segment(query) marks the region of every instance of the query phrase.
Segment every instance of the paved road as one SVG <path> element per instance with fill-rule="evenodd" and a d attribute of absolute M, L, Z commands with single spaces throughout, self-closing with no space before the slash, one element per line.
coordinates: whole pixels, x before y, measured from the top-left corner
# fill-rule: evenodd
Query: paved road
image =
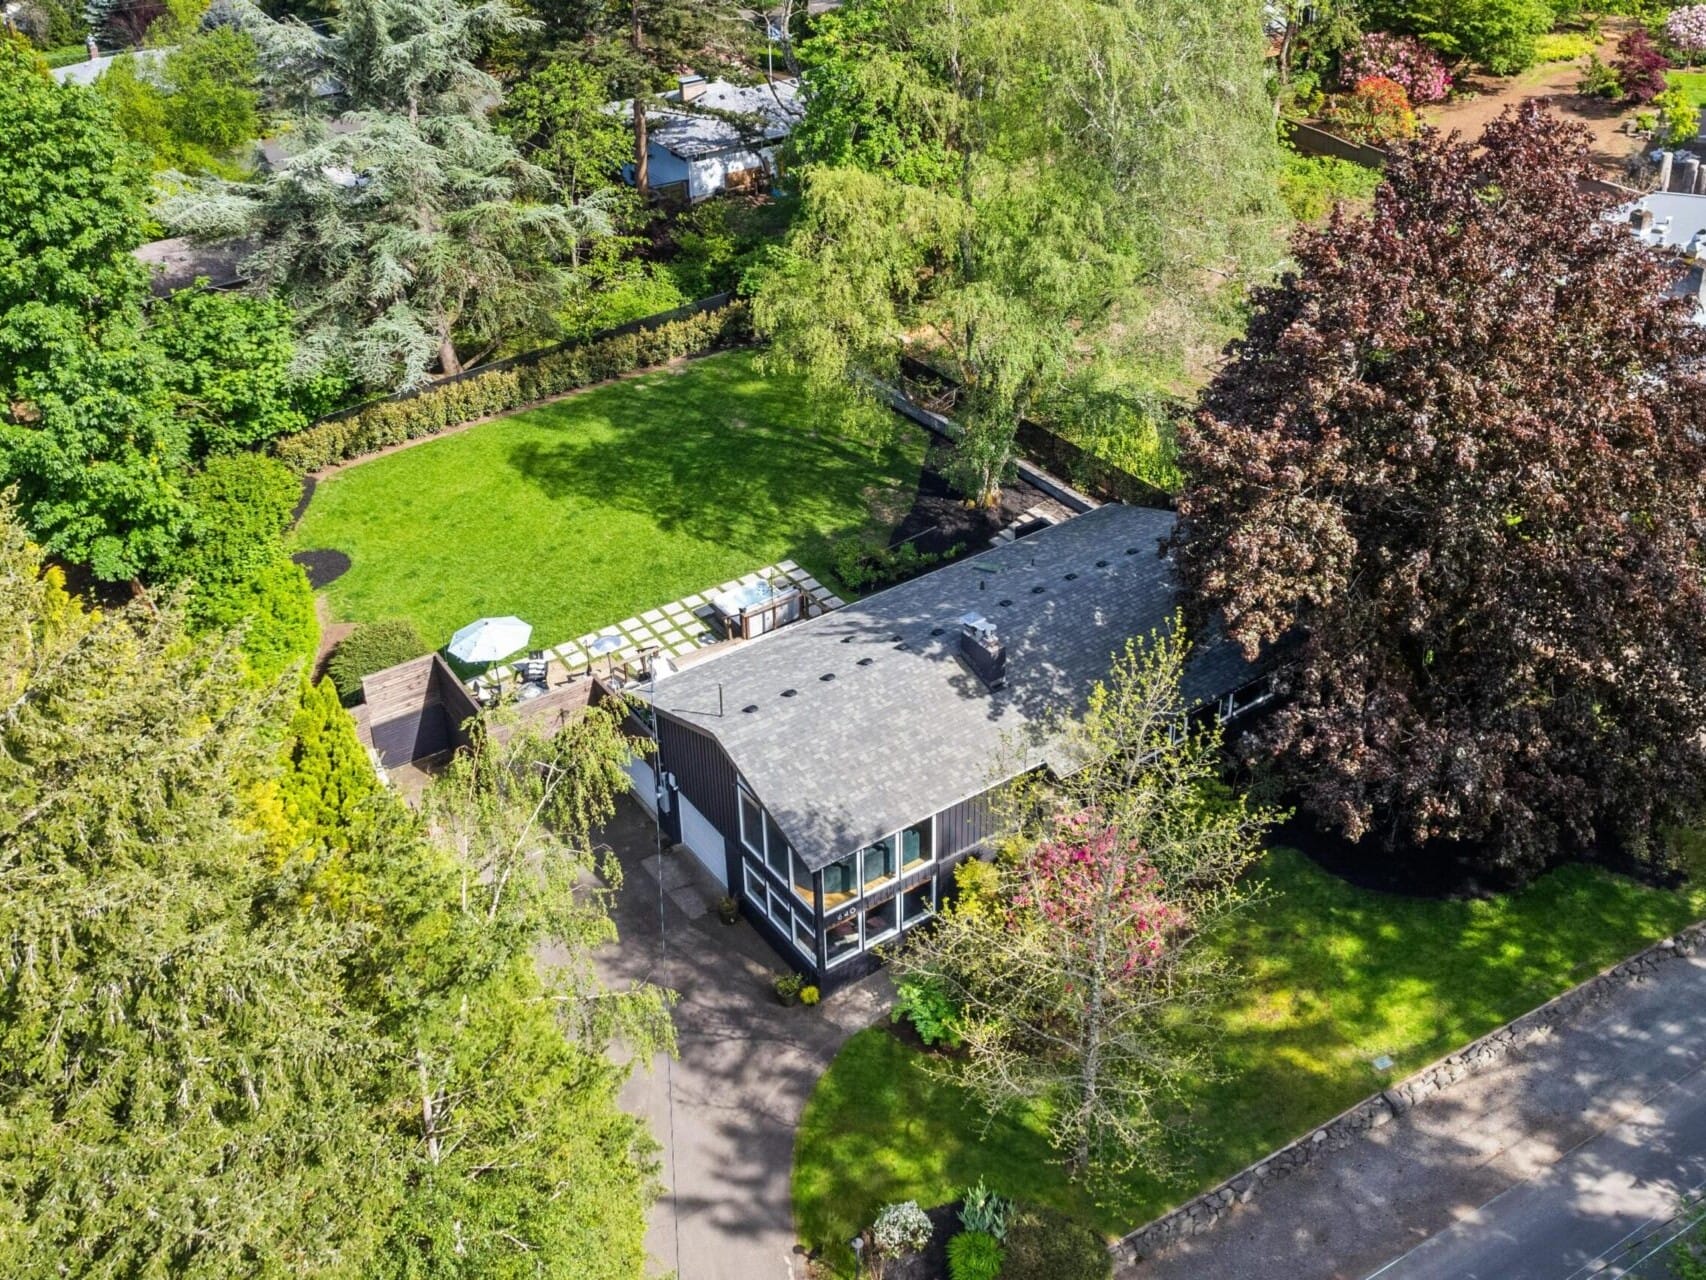
<path fill-rule="evenodd" d="M 880 1015 L 888 989 L 883 974 L 838 993 L 818 1008 L 781 1008 L 768 986 L 783 963 L 746 923 L 724 927 L 707 907 L 721 892 L 685 853 L 666 855 L 660 891 L 654 829 L 637 805 L 624 797 L 615 822 L 602 834 L 621 859 L 625 879 L 614 910 L 621 941 L 600 955 L 598 967 L 606 981 L 649 980 L 678 992 L 675 1019 L 680 1055 L 673 1063 L 660 1056 L 649 1071 L 637 1068 L 621 1095 L 624 1108 L 644 1115 L 661 1146 L 665 1193 L 651 1214 L 647 1242 L 654 1275 L 676 1272 L 680 1280 L 794 1280 L 805 1273 L 793 1227 L 790 1182 L 795 1126 L 813 1086 L 847 1036 Z"/>
<path fill-rule="evenodd" d="M 1647 1224 L 1670 1217 L 1678 1194 L 1706 1182 L 1706 957 L 1674 962 L 1485 1074 L 1465 1080 L 1357 1144 L 1281 1183 L 1227 1217 L 1218 1230 L 1179 1245 L 1127 1271 L 1128 1280 L 1373 1280 L 1581 1280 L 1625 1274 L 1612 1257 Z"/>

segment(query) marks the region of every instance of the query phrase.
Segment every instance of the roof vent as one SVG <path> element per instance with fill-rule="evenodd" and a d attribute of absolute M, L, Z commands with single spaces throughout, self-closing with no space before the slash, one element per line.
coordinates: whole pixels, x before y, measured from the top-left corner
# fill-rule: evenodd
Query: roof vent
<path fill-rule="evenodd" d="M 833 672 L 825 673 L 819 677 L 820 681 L 825 683 L 833 681 L 836 678 Z"/>
<path fill-rule="evenodd" d="M 945 629 L 939 626 L 931 628 L 929 635 L 932 637 L 939 637 L 945 633 Z"/>
<path fill-rule="evenodd" d="M 1105 559 L 1100 559 L 1095 562 L 1095 567 L 1099 569 L 1106 568 L 1109 566 L 1110 562 Z"/>
<path fill-rule="evenodd" d="M 858 660 L 857 665 L 861 667 L 870 667 L 874 662 L 874 658 L 868 656 Z"/>
<path fill-rule="evenodd" d="M 1070 572 L 1064 575 L 1066 581 L 1074 581 L 1080 576 L 1075 572 Z"/>
<path fill-rule="evenodd" d="M 1139 554 L 1140 549 L 1136 547 L 1128 547 L 1125 551 L 1125 556 L 1131 556 Z"/>
<path fill-rule="evenodd" d="M 1040 584 L 1032 587 L 1031 592 L 1032 595 L 1039 595 L 1044 593 L 1046 589 L 1044 586 Z"/>
<path fill-rule="evenodd" d="M 789 688 L 782 691 L 780 696 L 784 698 L 792 698 L 796 696 L 798 691 L 793 688 Z"/>
<path fill-rule="evenodd" d="M 1014 602 L 1010 599 L 1003 599 L 997 602 L 999 606 L 1004 608 L 1011 607 Z"/>
<path fill-rule="evenodd" d="M 757 712 L 759 709 L 757 704 L 749 704 L 741 709 L 744 714 L 751 714 Z"/>
<path fill-rule="evenodd" d="M 972 670 L 992 693 L 1005 685 L 1007 660 L 1004 647 L 999 640 L 993 623 L 976 613 L 968 613 L 960 617 L 960 653 Z"/>

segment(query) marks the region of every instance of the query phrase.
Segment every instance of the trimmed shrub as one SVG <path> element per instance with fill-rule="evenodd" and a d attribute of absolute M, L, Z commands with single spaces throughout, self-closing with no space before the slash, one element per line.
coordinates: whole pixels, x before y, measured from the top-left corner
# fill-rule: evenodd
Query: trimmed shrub
<path fill-rule="evenodd" d="M 633 371 L 733 343 L 746 336 L 746 311 L 742 304 L 732 304 L 633 333 L 613 335 L 579 345 L 557 349 L 506 368 L 499 368 L 398 398 L 375 402 L 275 441 L 273 454 L 294 472 L 305 473 L 496 414 Z"/>
<path fill-rule="evenodd" d="M 947 1257 L 950 1280 L 995 1280 L 1002 1275 L 1004 1253 L 1001 1243 L 993 1236 L 981 1231 L 965 1231 L 951 1238 L 947 1244 Z"/>
<path fill-rule="evenodd" d="M 313 593 L 303 570 L 277 548 L 273 557 L 257 571 L 230 581 L 198 582 L 188 602 L 191 625 L 202 631 L 242 629 L 241 649 L 253 678 L 260 683 L 270 683 L 293 665 L 311 660 L 318 646 L 319 633 Z"/>
<path fill-rule="evenodd" d="M 431 648 L 421 637 L 412 623 L 404 619 L 360 624 L 336 647 L 328 661 L 326 671 L 344 702 L 348 705 L 360 700 L 362 678 L 429 652 Z"/>
<path fill-rule="evenodd" d="M 1057 1210 L 1038 1206 L 1025 1206 L 1017 1211 L 1005 1238 L 1005 1259 L 1000 1273 L 1003 1280 L 1111 1280 L 1113 1265 L 1106 1243 L 1094 1229 Z"/>

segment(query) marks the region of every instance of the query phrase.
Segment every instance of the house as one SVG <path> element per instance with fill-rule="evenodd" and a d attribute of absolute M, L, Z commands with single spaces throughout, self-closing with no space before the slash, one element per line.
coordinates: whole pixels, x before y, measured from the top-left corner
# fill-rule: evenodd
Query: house
<path fill-rule="evenodd" d="M 1706 194 L 1694 194 L 1695 170 L 1703 168 L 1698 160 L 1690 156 L 1686 170 L 1679 164 L 1675 181 L 1686 181 L 1689 185 L 1686 189 L 1654 191 L 1619 209 L 1612 217 L 1627 221 L 1632 233 L 1645 244 L 1674 256 L 1685 268 L 1672 283 L 1667 296 L 1692 300 L 1696 323 L 1706 324 Z M 1664 158 L 1661 171 L 1669 178 L 1671 167 L 1670 156 Z"/>
<path fill-rule="evenodd" d="M 135 58 L 139 70 L 146 72 L 158 69 L 173 49 L 169 48 L 140 48 L 120 51 L 116 54 L 100 54 L 92 39 L 89 43 L 92 56 L 82 61 L 51 69 L 50 74 L 57 83 L 91 86 L 120 58 Z"/>
<path fill-rule="evenodd" d="M 659 106 L 647 111 L 648 186 L 662 200 L 693 204 L 728 190 L 762 189 L 769 185 L 777 170 L 777 152 L 805 112 L 796 81 L 781 79 L 748 87 L 688 74 L 679 78 L 678 88 L 660 96 Z M 632 100 L 610 104 L 609 110 L 632 113 Z M 626 182 L 635 182 L 634 166 L 629 163 L 622 172 Z"/>
<path fill-rule="evenodd" d="M 875 968 L 873 950 L 931 918 L 952 885 L 952 869 L 992 837 L 991 793 L 1004 782 L 1036 768 L 1064 768 L 1059 745 L 1039 734 L 1049 712 L 1081 702 L 1128 638 L 1170 625 L 1177 597 L 1172 565 L 1158 553 L 1177 518 L 1166 510 L 1112 504 L 932 572 L 827 614 L 776 629 L 658 680 L 651 691 L 657 754 L 634 768 L 635 789 L 666 831 L 739 900 L 746 916 L 791 966 L 830 986 Z M 1192 705 L 1230 719 L 1266 700 L 1266 685 L 1232 645 L 1220 640 L 1199 647 L 1188 669 L 1186 693 Z"/>

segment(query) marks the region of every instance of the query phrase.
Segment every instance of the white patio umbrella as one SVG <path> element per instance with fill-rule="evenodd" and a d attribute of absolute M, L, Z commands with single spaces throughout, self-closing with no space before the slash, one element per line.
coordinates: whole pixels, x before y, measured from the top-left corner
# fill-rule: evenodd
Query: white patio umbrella
<path fill-rule="evenodd" d="M 505 657 L 525 647 L 531 636 L 531 626 L 513 615 L 480 619 L 458 630 L 448 646 L 448 650 L 454 657 L 469 663 L 491 662 Z"/>

